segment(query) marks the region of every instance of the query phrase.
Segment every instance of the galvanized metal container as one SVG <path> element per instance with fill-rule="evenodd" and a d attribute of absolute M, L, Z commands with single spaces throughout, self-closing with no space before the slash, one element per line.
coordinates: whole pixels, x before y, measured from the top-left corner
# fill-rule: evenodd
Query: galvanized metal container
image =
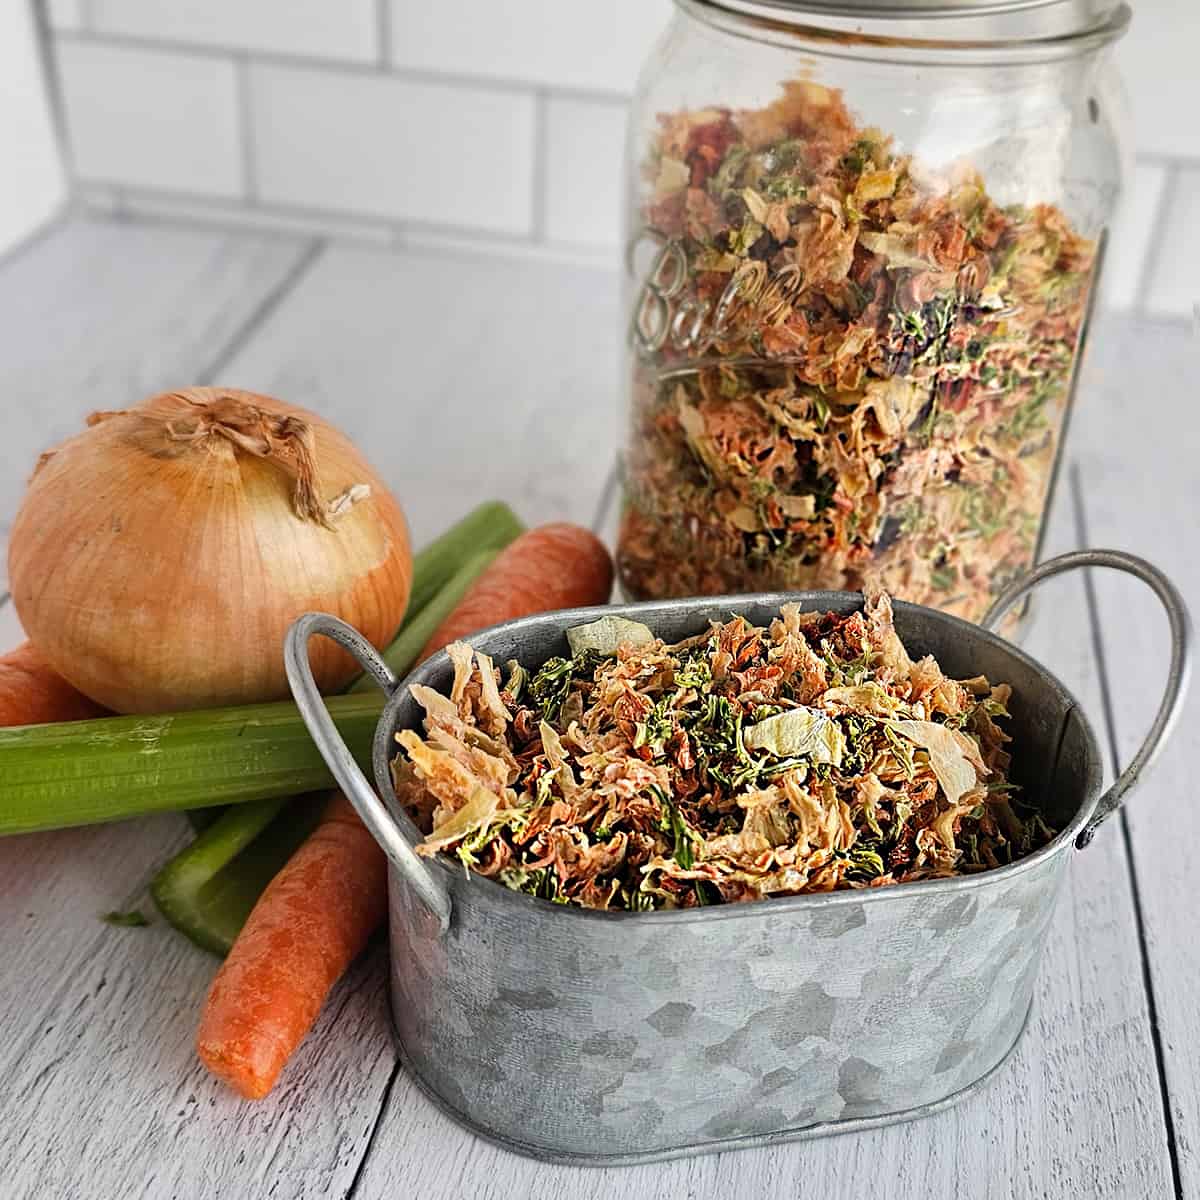
<path fill-rule="evenodd" d="M 1179 710 L 1188 670 L 1190 624 L 1179 593 L 1154 567 L 1132 556 L 1097 550 L 1052 559 L 999 599 L 989 624 L 1039 580 L 1078 566 L 1112 566 L 1148 581 L 1167 609 L 1174 644 L 1167 691 L 1146 743 L 1127 771 L 1102 798 L 1100 749 L 1077 702 L 1040 664 L 983 628 L 926 608 L 896 603 L 895 626 L 912 653 L 933 653 L 951 676 L 985 675 L 1013 684 L 1013 775 L 1061 832 L 1047 847 L 1011 865 L 973 876 L 699 909 L 645 913 L 604 913 L 541 901 L 470 873 L 449 858 L 419 859 L 411 849 L 422 836 L 395 800 L 390 771 L 397 731 L 420 726 L 422 711 L 360 635 L 332 617 L 312 613 L 296 623 L 286 645 L 288 672 L 298 704 L 329 766 L 390 858 L 391 1005 L 404 1064 L 441 1108 L 476 1132 L 523 1154 L 583 1164 L 627 1163 L 822 1135 L 921 1116 L 958 1101 L 981 1084 L 1012 1050 L 1027 1017 L 1041 948 L 1067 865 L 1155 755 Z M 855 594 L 819 592 L 682 600 L 544 614 L 498 626 L 469 639 L 499 662 L 516 657 L 529 667 L 567 650 L 564 630 L 609 611 L 634 616 L 668 640 L 680 639 L 735 611 L 766 624 L 784 602 L 845 612 L 862 603 Z M 389 695 L 374 741 L 373 766 L 381 803 L 336 733 L 307 668 L 307 643 L 316 633 L 331 637 L 353 652 Z M 447 689 L 453 669 L 444 651 L 419 668 L 407 681 Z"/>

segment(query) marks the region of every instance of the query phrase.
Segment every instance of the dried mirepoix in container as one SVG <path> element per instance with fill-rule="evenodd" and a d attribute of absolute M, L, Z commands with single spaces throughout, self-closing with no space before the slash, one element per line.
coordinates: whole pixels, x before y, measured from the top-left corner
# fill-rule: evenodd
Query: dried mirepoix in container
<path fill-rule="evenodd" d="M 512 662 L 505 680 L 488 657 L 459 642 L 448 649 L 456 671 L 449 697 L 417 684 L 411 692 L 426 711 L 424 737 L 411 730 L 396 735 L 404 750 L 393 763 L 397 793 L 426 836 L 418 853 L 450 852 L 468 867 L 511 888 L 554 901 L 610 910 L 665 909 L 897 883 L 978 871 L 1013 861 L 1054 836 L 1037 813 L 1024 811 L 1007 780 L 1007 737 L 996 721 L 1007 715 L 1008 685 L 946 678 L 932 657 L 912 662 L 894 629 L 890 600 L 878 593 L 848 616 L 784 606 L 767 630 L 736 617 L 675 645 L 666 645 L 642 625 L 611 617 L 568 633 L 573 657 L 553 659 L 532 671 Z"/>
<path fill-rule="evenodd" d="M 1091 280 L 1094 249 L 1054 206 L 998 206 L 972 167 L 960 165 L 936 174 L 895 149 L 885 131 L 858 126 L 837 90 L 795 81 L 763 110 L 708 109 L 663 114 L 646 167 L 643 241 L 656 251 L 634 303 L 632 424 L 626 458 L 627 501 L 620 541 L 620 567 L 624 588 L 635 597 L 878 585 L 906 599 L 979 618 L 998 589 L 1031 563 L 1050 487 Z"/>

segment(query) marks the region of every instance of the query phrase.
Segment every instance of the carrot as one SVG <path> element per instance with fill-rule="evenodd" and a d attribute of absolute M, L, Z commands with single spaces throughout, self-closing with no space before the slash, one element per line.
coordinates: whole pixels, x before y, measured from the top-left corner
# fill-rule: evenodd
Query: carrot
<path fill-rule="evenodd" d="M 614 577 L 611 558 L 603 544 L 588 530 L 571 524 L 557 523 L 534 528 L 507 545 L 446 620 L 437 628 L 421 654 L 422 661 L 447 645 L 497 623 L 540 612 L 608 602 Z"/>
<path fill-rule="evenodd" d="M 246 1098 L 258 1099 L 268 1094 L 287 1061 L 315 1021 L 329 990 L 366 944 L 387 910 L 386 859 L 347 801 L 338 794 L 323 815 L 321 823 L 263 892 L 216 976 L 206 999 L 197 1040 L 198 1055 L 207 1068 Z M 522 534 L 495 559 L 429 641 L 420 657 L 427 658 L 448 643 L 497 622 L 552 609 L 602 603 L 610 597 L 613 567 L 606 547 L 586 529 L 555 523 Z"/>
<path fill-rule="evenodd" d="M 106 710 L 78 691 L 51 669 L 31 643 L 27 642 L 0 658 L 0 727 L 6 727 L 83 720 L 106 714 Z"/>
<path fill-rule="evenodd" d="M 207 1068 L 246 1098 L 257 1099 L 267 1095 L 291 1054 L 314 1023 L 329 990 L 362 949 L 386 912 L 386 860 L 346 799 L 338 793 L 324 811 L 320 823 L 264 891 L 214 981 L 207 1000 L 197 1042 L 198 1053 Z"/>

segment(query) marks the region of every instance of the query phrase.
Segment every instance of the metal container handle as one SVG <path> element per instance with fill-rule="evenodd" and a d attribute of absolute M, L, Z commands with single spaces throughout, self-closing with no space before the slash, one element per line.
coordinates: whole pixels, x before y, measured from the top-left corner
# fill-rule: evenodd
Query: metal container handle
<path fill-rule="evenodd" d="M 390 698 L 401 682 L 374 648 L 357 630 L 329 614 L 309 613 L 296 620 L 288 631 L 284 649 L 287 678 L 301 715 L 321 755 L 372 836 L 440 924 L 441 932 L 449 927 L 451 905 L 449 895 L 413 849 L 348 750 L 328 712 L 314 678 L 308 656 L 308 644 L 315 635 L 326 636 L 347 650 Z"/>
<path fill-rule="evenodd" d="M 1100 799 L 1092 818 L 1078 835 L 1075 845 L 1082 849 L 1089 844 L 1099 826 L 1120 807 L 1125 794 L 1157 758 L 1181 713 L 1191 671 L 1192 627 L 1186 604 L 1175 585 L 1156 567 L 1141 557 L 1113 550 L 1083 550 L 1060 555 L 1036 567 L 1001 593 L 980 623 L 990 631 L 1012 606 L 1044 580 L 1077 568 L 1106 567 L 1137 577 L 1151 588 L 1164 608 L 1170 626 L 1171 656 L 1163 697 L 1153 722 L 1141 746 L 1128 766 Z"/>

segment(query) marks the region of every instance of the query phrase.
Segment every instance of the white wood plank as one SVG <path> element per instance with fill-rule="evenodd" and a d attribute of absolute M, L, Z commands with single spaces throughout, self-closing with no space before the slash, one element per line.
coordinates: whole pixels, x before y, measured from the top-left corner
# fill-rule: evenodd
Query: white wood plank
<path fill-rule="evenodd" d="M 360 1196 L 419 1195 L 426 1198 L 503 1197 L 671 1198 L 779 1195 L 896 1198 L 915 1196 L 980 1198 L 1157 1197 L 1169 1194 L 1170 1177 L 1125 859 L 1119 838 L 1110 829 L 1072 863 L 1050 935 L 1033 1016 L 1018 1051 L 986 1091 L 957 1108 L 923 1122 L 826 1140 L 627 1169 L 602 1170 L 541 1166 L 481 1142 L 440 1114 L 401 1072 L 364 1166 Z M 1063 580 L 1051 601 L 1040 606 L 1028 639 L 1029 648 L 1050 663 L 1092 713 L 1098 713 L 1098 695 L 1082 581 Z M 1069 506 L 1059 504 L 1049 549 L 1071 546 Z"/>
<path fill-rule="evenodd" d="M 338 985 L 317 1025 L 270 1099 L 257 1104 L 240 1101 L 201 1068 L 192 1049 L 200 1008 L 217 962 L 166 926 L 133 885 L 180 843 L 180 823 L 157 821 L 53 836 L 0 841 L 0 898 L 7 916 L 0 949 L 5 965 L 0 993 L 0 1066 L 6 1079 L 0 1115 L 7 1133 L 0 1141 L 0 1165 L 6 1197 L 107 1197 L 325 1196 L 347 1194 L 393 1067 L 379 948 L 370 954 Z M 156 922 L 147 928 L 113 928 L 99 921 L 101 912 L 137 902 Z"/>
<path fill-rule="evenodd" d="M 530 523 L 558 518 L 591 524 L 623 423 L 616 278 L 608 272 L 525 261 L 336 247 L 326 251 L 302 283 L 222 375 L 225 382 L 273 394 L 316 410 L 339 426 L 361 446 L 402 501 L 417 545 L 439 533 L 452 519 L 483 499 L 504 498 Z"/>
<path fill-rule="evenodd" d="M 0 523 L 8 527 L 39 453 L 83 428 L 83 418 L 93 410 L 126 406 L 159 390 L 193 384 L 298 263 L 307 245 L 300 239 L 73 220 L 6 265 L 0 278 Z"/>
<path fill-rule="evenodd" d="M 1078 428 L 1080 472 L 1089 536 L 1094 545 L 1127 549 L 1147 557 L 1170 573 L 1187 598 L 1194 618 L 1200 618 L 1200 556 L 1197 552 L 1196 512 L 1200 510 L 1200 422 L 1196 415 L 1196 382 L 1200 345 L 1185 327 L 1115 319 L 1097 329 L 1094 368 Z M 1200 813 L 1195 802 L 1196 729 L 1200 723 L 1200 690 L 1194 685 L 1182 722 L 1159 764 L 1127 800 L 1126 813 L 1143 918 L 1183 1197 L 1200 1197 L 1200 1083 L 1195 1048 L 1200 1041 L 1200 942 L 1195 933 L 1197 854 L 1200 850 Z M 1166 624 L 1149 592 L 1135 581 L 1097 571 L 1095 583 L 1109 673 L 1117 747 L 1122 765 L 1131 759 L 1154 712 L 1165 675 L 1168 650 Z"/>
<path fill-rule="evenodd" d="M 0 926 L 0 959 L 5 965 L 0 977 L 0 1063 L 9 1061 L 29 1024 L 24 1013 L 31 989 L 54 988 L 77 969 L 82 956 L 106 935 L 129 932 L 110 928 L 99 921 L 103 913 L 142 906 L 147 882 L 161 861 L 185 840 L 184 823 L 168 818 L 0 839 L 0 898 L 10 919 Z M 114 872 L 112 862 L 120 861 L 124 868 Z"/>

